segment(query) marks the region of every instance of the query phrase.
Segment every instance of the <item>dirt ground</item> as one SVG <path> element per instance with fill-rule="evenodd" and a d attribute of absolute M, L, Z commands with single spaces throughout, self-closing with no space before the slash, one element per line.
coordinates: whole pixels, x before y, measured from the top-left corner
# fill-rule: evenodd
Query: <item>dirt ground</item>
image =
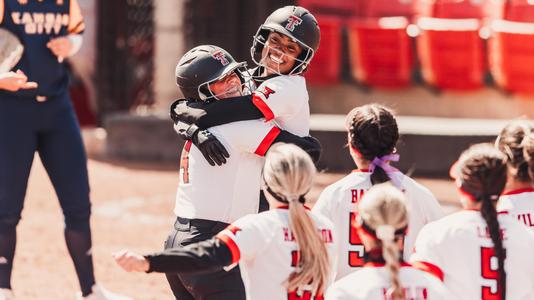
<path fill-rule="evenodd" d="M 162 274 L 133 274 L 124 272 L 116 266 L 111 256 L 113 252 L 124 248 L 128 248 L 144 253 L 162 249 L 164 240 L 174 220 L 172 211 L 177 183 L 177 167 L 165 167 L 89 160 L 89 172 L 92 192 L 93 212 L 91 224 L 93 232 L 93 251 L 97 281 L 110 290 L 122 293 L 137 299 L 172 299 L 171 293 Z M 23 217 L 18 228 L 18 244 L 12 281 L 16 299 L 72 299 L 79 288 L 72 263 L 68 254 L 63 237 L 63 221 L 58 202 L 49 180 L 37 156 L 36 157 L 30 179 Z M 452 182 L 445 180 L 419 179 L 434 192 L 449 212 L 457 209 Z M 344 174 L 320 174 L 310 196 L 315 199 L 323 187 L 342 177 Z"/>

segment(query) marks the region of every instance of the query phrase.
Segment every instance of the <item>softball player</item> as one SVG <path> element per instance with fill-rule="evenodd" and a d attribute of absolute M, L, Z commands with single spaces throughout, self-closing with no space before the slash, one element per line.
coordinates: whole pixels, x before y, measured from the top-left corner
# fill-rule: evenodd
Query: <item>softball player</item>
<path fill-rule="evenodd" d="M 330 219 L 335 225 L 340 247 L 337 275 L 337 279 L 341 278 L 363 266 L 364 262 L 364 248 L 352 224 L 357 216 L 356 206 L 366 191 L 375 184 L 390 181 L 406 193 L 407 205 L 410 211 L 409 220 L 409 229 L 404 241 L 404 258 L 408 259 L 412 251 L 415 238 L 422 226 L 441 217 L 443 213 L 439 204 L 430 191 L 388 164 L 389 162 L 398 160 L 398 155 L 394 153 L 399 134 L 395 117 L 387 108 L 376 104 L 370 104 L 353 109 L 348 115 L 346 120 L 350 153 L 357 167 L 353 172 L 325 189 L 321 194 L 316 204 L 313 208 L 313 211 Z"/>
<path fill-rule="evenodd" d="M 458 161 L 451 169 L 451 175 L 455 180 L 464 210 L 447 216 L 424 227 L 417 238 L 415 252 L 411 258 L 413 265 L 429 270 L 444 279 L 445 284 L 457 299 L 534 299 L 534 233 L 505 213 L 497 213 L 495 205 L 506 184 L 506 156 L 489 144 L 476 144 L 462 153 Z"/>
<path fill-rule="evenodd" d="M 188 107 L 186 102 L 179 103 L 176 108 L 176 119 L 188 124 L 195 124 L 202 129 L 238 121 L 264 118 L 267 121 L 271 121 L 279 127 L 299 136 L 307 136 L 309 132 L 309 98 L 303 73 L 306 69 L 318 48 L 320 40 L 320 29 L 314 16 L 307 10 L 298 6 L 286 6 L 273 12 L 259 28 L 254 38 L 251 53 L 253 59 L 259 66 L 243 74 L 252 79 L 251 90 L 257 89 L 250 95 L 219 101 L 204 107 Z M 263 193 L 260 193 L 260 212 L 268 209 Z M 214 159 L 224 156 L 224 151 L 213 155 Z"/>
<path fill-rule="evenodd" d="M 247 299 L 261 300 L 284 299 L 322 299 L 321 295 L 328 285 L 333 275 L 331 265 L 335 263 L 335 246 L 333 238 L 332 225 L 329 221 L 308 211 L 305 205 L 305 194 L 310 190 L 316 170 L 310 157 L 298 147 L 288 144 L 278 144 L 268 152 L 263 173 L 264 189 L 272 209 L 257 215 L 249 215 L 239 219 L 211 240 L 198 243 L 182 248 L 169 249 L 163 252 L 148 255 L 144 257 L 128 251 L 124 251 L 115 255 L 116 262 L 126 271 L 165 272 L 198 272 L 208 270 L 218 270 L 240 263 L 246 288 Z"/>
<path fill-rule="evenodd" d="M 260 120 L 251 120 L 212 127 L 207 130 L 200 130 L 193 125 L 183 130 L 186 135 L 190 134 L 189 140 L 183 148 L 180 169 L 180 179 L 176 199 L 175 213 L 177 217 L 174 227 L 165 244 L 166 249 L 180 247 L 210 238 L 242 216 L 258 212 L 259 195 L 264 154 L 274 142 L 290 142 L 319 153 L 320 145 L 311 137 L 302 138 L 273 126 Z M 242 82 L 236 70 L 244 64 L 236 62 L 225 50 L 215 46 L 203 45 L 192 49 L 182 57 L 176 69 L 177 82 L 183 93 L 190 101 L 225 101 L 225 97 L 241 93 Z M 238 267 L 229 272 L 221 271 L 198 275 L 194 274 L 170 273 L 166 274 L 172 290 L 177 299 L 245 299 L 245 291 Z M 229 157 L 224 165 L 215 168 L 204 157 L 213 147 L 228 149 Z M 206 182 L 211 186 L 206 189 Z"/>
<path fill-rule="evenodd" d="M 326 299 L 331 300 L 388 300 L 421 299 L 452 299 L 440 280 L 428 273 L 419 270 L 404 262 L 401 255 L 403 242 L 408 226 L 408 214 L 405 196 L 400 190 L 387 183 L 383 183 L 372 186 L 358 204 L 358 216 L 354 225 L 364 246 L 366 255 L 366 261 L 363 268 L 346 276 L 333 284 L 327 292 Z"/>
<path fill-rule="evenodd" d="M 202 108 L 194 107 L 187 107 L 187 103 L 183 102 L 176 106 L 176 119 L 189 124 L 195 124 L 202 129 L 237 121 L 263 118 L 267 121 L 273 120 L 277 126 L 300 136 L 307 136 L 309 132 L 309 98 L 303 73 L 306 69 L 319 45 L 320 37 L 320 31 L 315 17 L 307 10 L 298 6 L 287 6 L 274 11 L 260 27 L 254 38 L 251 54 L 258 67 L 251 70 L 253 82 L 257 89 L 250 95 L 229 99 L 211 104 Z"/>
<path fill-rule="evenodd" d="M 8 30 L 17 36 L 25 48 L 23 55 L 14 69 L 20 71 L 3 74 L 0 85 L 3 89 L 0 94 L 0 299 L 9 299 L 11 295 L 11 276 L 16 243 L 16 227 L 20 219 L 29 175 L 35 152 L 37 151 L 54 187 L 64 215 L 66 244 L 74 265 L 81 289 L 78 299 L 128 299 L 111 293 L 95 284 L 91 251 L 90 210 L 89 187 L 85 154 L 79 128 L 68 92 L 68 75 L 62 60 L 78 51 L 81 46 L 84 24 L 77 0 L 53 1 L 34 1 L 0 0 L 0 27 Z"/>
<path fill-rule="evenodd" d="M 504 127 L 496 141 L 496 145 L 507 157 L 508 172 L 507 181 L 504 193 L 501 196 L 497 206 L 497 211 L 506 211 L 512 216 L 529 227 L 534 230 L 534 177 L 531 176 L 534 163 L 532 160 L 532 153 L 534 153 L 532 128 L 527 121 L 514 121 Z"/>

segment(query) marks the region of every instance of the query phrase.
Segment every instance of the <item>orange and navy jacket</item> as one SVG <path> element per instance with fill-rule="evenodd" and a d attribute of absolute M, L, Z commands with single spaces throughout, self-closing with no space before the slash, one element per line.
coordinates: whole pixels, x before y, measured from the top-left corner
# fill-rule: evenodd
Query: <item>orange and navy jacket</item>
<path fill-rule="evenodd" d="M 19 69 L 27 75 L 29 81 L 36 81 L 39 85 L 38 89 L 24 90 L 13 93 L 2 91 L 2 94 L 13 94 L 20 96 L 34 97 L 38 95 L 47 96 L 53 96 L 62 94 L 67 90 L 68 82 L 68 76 L 66 70 L 62 64 L 46 45 L 51 39 L 70 34 L 79 34 L 83 32 L 85 26 L 77 0 L 0 0 L 0 27 L 8 30 L 15 34 L 24 46 L 24 53 L 18 64 L 14 67 L 13 71 Z"/>

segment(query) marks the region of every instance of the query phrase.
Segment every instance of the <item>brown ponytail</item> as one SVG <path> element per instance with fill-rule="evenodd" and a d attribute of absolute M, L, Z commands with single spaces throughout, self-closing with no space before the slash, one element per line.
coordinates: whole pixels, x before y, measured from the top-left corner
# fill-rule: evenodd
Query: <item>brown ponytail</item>
<path fill-rule="evenodd" d="M 396 144 L 399 138 L 399 132 L 395 117 L 389 109 L 383 106 L 376 104 L 368 104 L 354 109 L 347 115 L 347 125 L 349 145 L 360 154 L 362 158 L 370 162 L 374 159 L 387 155 L 394 152 Z M 376 166 L 371 177 L 372 184 L 382 183 L 391 180 L 386 172 L 380 167 Z"/>
<path fill-rule="evenodd" d="M 496 144 L 500 151 L 504 153 L 508 158 L 507 162 L 510 172 L 516 180 L 523 182 L 529 182 L 534 179 L 529 175 L 529 163 L 525 156 L 523 139 L 531 133 L 532 129 L 529 123 L 524 120 L 515 120 L 506 125 L 501 131 L 497 139 Z"/>

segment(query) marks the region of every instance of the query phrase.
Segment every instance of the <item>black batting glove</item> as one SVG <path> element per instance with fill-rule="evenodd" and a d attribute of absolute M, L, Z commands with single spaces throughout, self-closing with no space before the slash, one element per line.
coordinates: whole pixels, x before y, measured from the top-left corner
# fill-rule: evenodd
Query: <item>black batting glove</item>
<path fill-rule="evenodd" d="M 190 135 L 193 143 L 200 151 L 204 157 L 211 166 L 220 165 L 227 163 L 226 158 L 230 157 L 225 147 L 220 142 L 212 133 L 207 130 L 200 130 L 197 126 L 193 124 L 187 131 L 188 135 Z"/>

